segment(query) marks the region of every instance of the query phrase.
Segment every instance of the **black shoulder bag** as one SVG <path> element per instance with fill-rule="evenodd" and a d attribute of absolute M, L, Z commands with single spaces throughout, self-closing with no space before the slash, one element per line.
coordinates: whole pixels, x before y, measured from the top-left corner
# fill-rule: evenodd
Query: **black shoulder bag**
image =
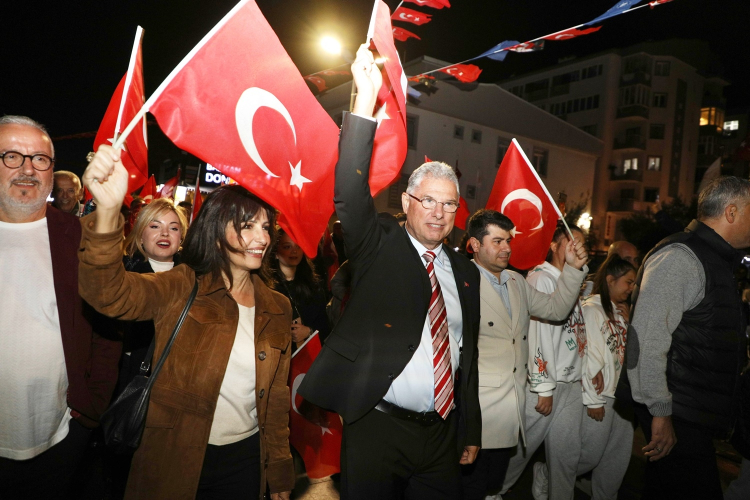
<path fill-rule="evenodd" d="M 151 389 L 168 355 L 180 329 L 196 296 L 198 289 L 198 283 L 197 278 L 193 289 L 168 341 L 158 361 L 149 376 L 148 374 L 155 349 L 155 339 L 152 340 L 144 361 L 141 365 L 139 374 L 130 382 L 119 396 L 102 415 L 100 422 L 106 444 L 113 448 L 116 453 L 122 454 L 134 452 L 140 444 L 145 424 Z"/>

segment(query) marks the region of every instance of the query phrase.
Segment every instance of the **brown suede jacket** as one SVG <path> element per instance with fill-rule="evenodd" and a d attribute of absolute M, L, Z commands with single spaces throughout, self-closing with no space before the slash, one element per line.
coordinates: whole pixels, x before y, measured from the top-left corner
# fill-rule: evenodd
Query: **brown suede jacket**
<path fill-rule="evenodd" d="M 134 456 L 125 498 L 178 499 L 195 497 L 218 396 L 236 333 L 239 315 L 238 305 L 227 291 L 223 281 L 199 277 L 199 291 L 152 391 L 142 443 Z M 187 265 L 176 266 L 173 270 L 156 274 L 126 273 L 122 263 L 123 222 L 121 217 L 118 229 L 111 233 L 101 234 L 93 232 L 96 213 L 81 219 L 82 238 L 79 256 L 79 286 L 81 296 L 102 313 L 123 320 L 154 320 L 156 333 L 155 361 L 162 352 L 194 284 L 195 274 Z M 256 399 L 261 451 L 261 499 L 267 483 L 272 493 L 293 490 L 295 479 L 289 444 L 288 414 L 290 407 L 290 395 L 287 382 L 291 350 L 291 306 L 286 298 L 268 288 L 257 275 L 252 275 L 255 292 Z"/>

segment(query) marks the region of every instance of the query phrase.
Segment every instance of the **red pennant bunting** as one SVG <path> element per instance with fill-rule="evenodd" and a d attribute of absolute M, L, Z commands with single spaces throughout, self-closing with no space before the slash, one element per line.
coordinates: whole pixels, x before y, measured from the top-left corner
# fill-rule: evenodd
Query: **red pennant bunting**
<path fill-rule="evenodd" d="M 459 64 L 439 70 L 442 72 L 452 76 L 462 82 L 466 83 L 473 82 L 477 80 L 482 71 L 478 66 L 470 64 Z"/>
<path fill-rule="evenodd" d="M 403 7 L 398 7 L 391 17 L 393 20 L 409 22 L 417 25 L 421 25 L 430 22 L 431 18 L 431 14 L 426 14 L 410 9 Z"/>
<path fill-rule="evenodd" d="M 410 38 L 415 38 L 418 40 L 422 40 L 417 35 L 409 31 L 399 27 L 393 27 L 393 35 L 395 40 L 401 41 L 405 41 Z"/>

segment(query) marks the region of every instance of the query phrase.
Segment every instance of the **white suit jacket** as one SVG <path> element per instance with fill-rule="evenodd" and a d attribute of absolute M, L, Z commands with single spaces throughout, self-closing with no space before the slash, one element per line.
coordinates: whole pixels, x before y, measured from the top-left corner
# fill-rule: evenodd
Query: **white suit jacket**
<path fill-rule="evenodd" d="M 528 330 L 531 316 L 554 321 L 562 321 L 567 317 L 578 297 L 581 284 L 589 270 L 586 265 L 580 271 L 566 264 L 558 282 L 556 292 L 550 295 L 532 288 L 520 274 L 508 270 L 511 277 L 507 282 L 512 315 L 510 319 L 500 297 L 486 278 L 481 273 L 480 296 L 480 312 L 481 316 L 478 342 L 479 360 L 479 395 L 482 417 L 482 448 L 489 449 L 517 446 L 519 429 L 525 444 L 525 393 L 528 369 Z"/>

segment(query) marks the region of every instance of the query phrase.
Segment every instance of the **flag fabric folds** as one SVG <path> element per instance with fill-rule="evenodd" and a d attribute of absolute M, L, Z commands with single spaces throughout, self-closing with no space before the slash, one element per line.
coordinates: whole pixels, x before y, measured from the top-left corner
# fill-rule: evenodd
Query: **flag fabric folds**
<path fill-rule="evenodd" d="M 508 47 L 506 50 L 521 53 L 530 52 L 534 52 L 538 51 L 543 50 L 544 46 L 544 40 L 537 40 L 535 41 L 531 41 L 520 43 L 514 46 Z"/>
<path fill-rule="evenodd" d="M 309 368 L 321 349 L 321 344 L 318 334 L 313 334 L 306 343 L 299 347 L 292 357 L 289 373 L 289 386 L 291 390 L 291 405 L 289 423 L 290 434 L 289 439 L 290 443 L 299 453 L 304 460 L 306 472 L 310 479 L 319 479 L 340 472 L 340 454 L 342 434 L 342 425 L 338 415 L 321 409 L 305 401 L 301 396 L 297 394 L 297 390 Z"/>
<path fill-rule="evenodd" d="M 207 162 L 282 212 L 281 225 L 309 256 L 315 256 L 318 242 L 333 210 L 333 172 L 337 157 L 338 127 L 317 101 L 253 0 L 243 0 L 214 27 L 175 69 L 146 103 L 164 132 L 176 145 Z M 389 26 L 388 35 L 392 43 L 392 33 Z"/>
<path fill-rule="evenodd" d="M 163 186 L 158 190 L 156 198 L 174 198 L 176 187 L 178 186 L 181 179 L 182 172 L 181 168 L 178 168 L 177 173 L 174 177 L 165 182 Z"/>
<path fill-rule="evenodd" d="M 371 163 L 370 186 L 373 197 L 399 176 L 407 151 L 406 116 L 406 97 L 407 81 L 393 40 L 389 9 L 385 3 L 379 0 L 373 13 L 374 19 L 372 34 L 372 41 L 378 54 L 385 59 L 382 71 L 383 83 L 377 98 L 374 116 L 379 123 L 374 140 L 374 149 Z"/>
<path fill-rule="evenodd" d="M 607 19 L 621 14 L 629 10 L 633 6 L 639 3 L 642 0 L 620 0 L 611 8 L 601 15 L 586 24 L 587 25 L 595 24 Z"/>
<path fill-rule="evenodd" d="M 410 38 L 416 38 L 417 40 L 421 40 L 421 38 L 415 34 L 409 31 L 399 27 L 393 27 L 393 36 L 395 40 L 401 41 L 405 41 Z"/>
<path fill-rule="evenodd" d="M 448 0 L 403 0 L 406 2 L 412 3 L 421 6 L 435 8 L 435 9 L 450 8 L 451 6 Z"/>
<path fill-rule="evenodd" d="M 508 216 L 515 225 L 515 234 L 511 242 L 511 251 L 510 264 L 519 269 L 529 269 L 545 260 L 558 220 L 562 216 L 543 183 L 515 139 L 513 139 L 499 168 L 486 208 L 496 210 Z"/>
<path fill-rule="evenodd" d="M 601 26 L 597 27 L 593 27 L 580 30 L 575 28 L 567 29 L 544 37 L 542 38 L 546 40 L 559 41 L 566 40 L 577 37 L 593 33 L 599 31 L 601 28 Z"/>
<path fill-rule="evenodd" d="M 421 25 L 427 23 L 431 21 L 431 15 L 422 13 L 414 10 L 403 7 L 398 7 L 391 17 L 393 20 L 409 22 L 417 25 Z"/>
<path fill-rule="evenodd" d="M 138 196 L 143 199 L 145 203 L 149 203 L 158 197 L 155 179 L 154 175 L 151 175 L 143 186 Z"/>
<path fill-rule="evenodd" d="M 462 230 L 466 230 L 466 223 L 469 216 L 470 218 L 471 213 L 468 208 L 466 200 L 462 197 L 459 197 L 459 208 L 455 216 L 454 225 Z"/>
<path fill-rule="evenodd" d="M 506 49 L 520 44 L 520 41 L 504 41 L 490 49 L 481 54 L 473 59 L 478 59 L 484 57 L 494 60 L 502 62 L 507 56 L 508 52 Z"/>
<path fill-rule="evenodd" d="M 135 116 L 142 107 L 145 99 L 145 90 L 143 80 L 142 53 L 141 49 L 143 34 L 143 30 L 139 25 L 136 35 L 127 71 L 117 86 L 108 106 L 94 141 L 94 152 L 103 144 L 110 145 L 114 144 L 116 138 Z M 148 155 L 146 121 L 144 117 L 127 138 L 121 150 L 121 161 L 129 174 L 128 193 L 131 193 L 145 183 L 148 177 Z"/>
<path fill-rule="evenodd" d="M 477 80 L 482 71 L 478 66 L 470 64 L 458 64 L 456 65 L 441 69 L 439 71 L 452 76 L 462 82 L 467 83 L 473 82 Z"/>

